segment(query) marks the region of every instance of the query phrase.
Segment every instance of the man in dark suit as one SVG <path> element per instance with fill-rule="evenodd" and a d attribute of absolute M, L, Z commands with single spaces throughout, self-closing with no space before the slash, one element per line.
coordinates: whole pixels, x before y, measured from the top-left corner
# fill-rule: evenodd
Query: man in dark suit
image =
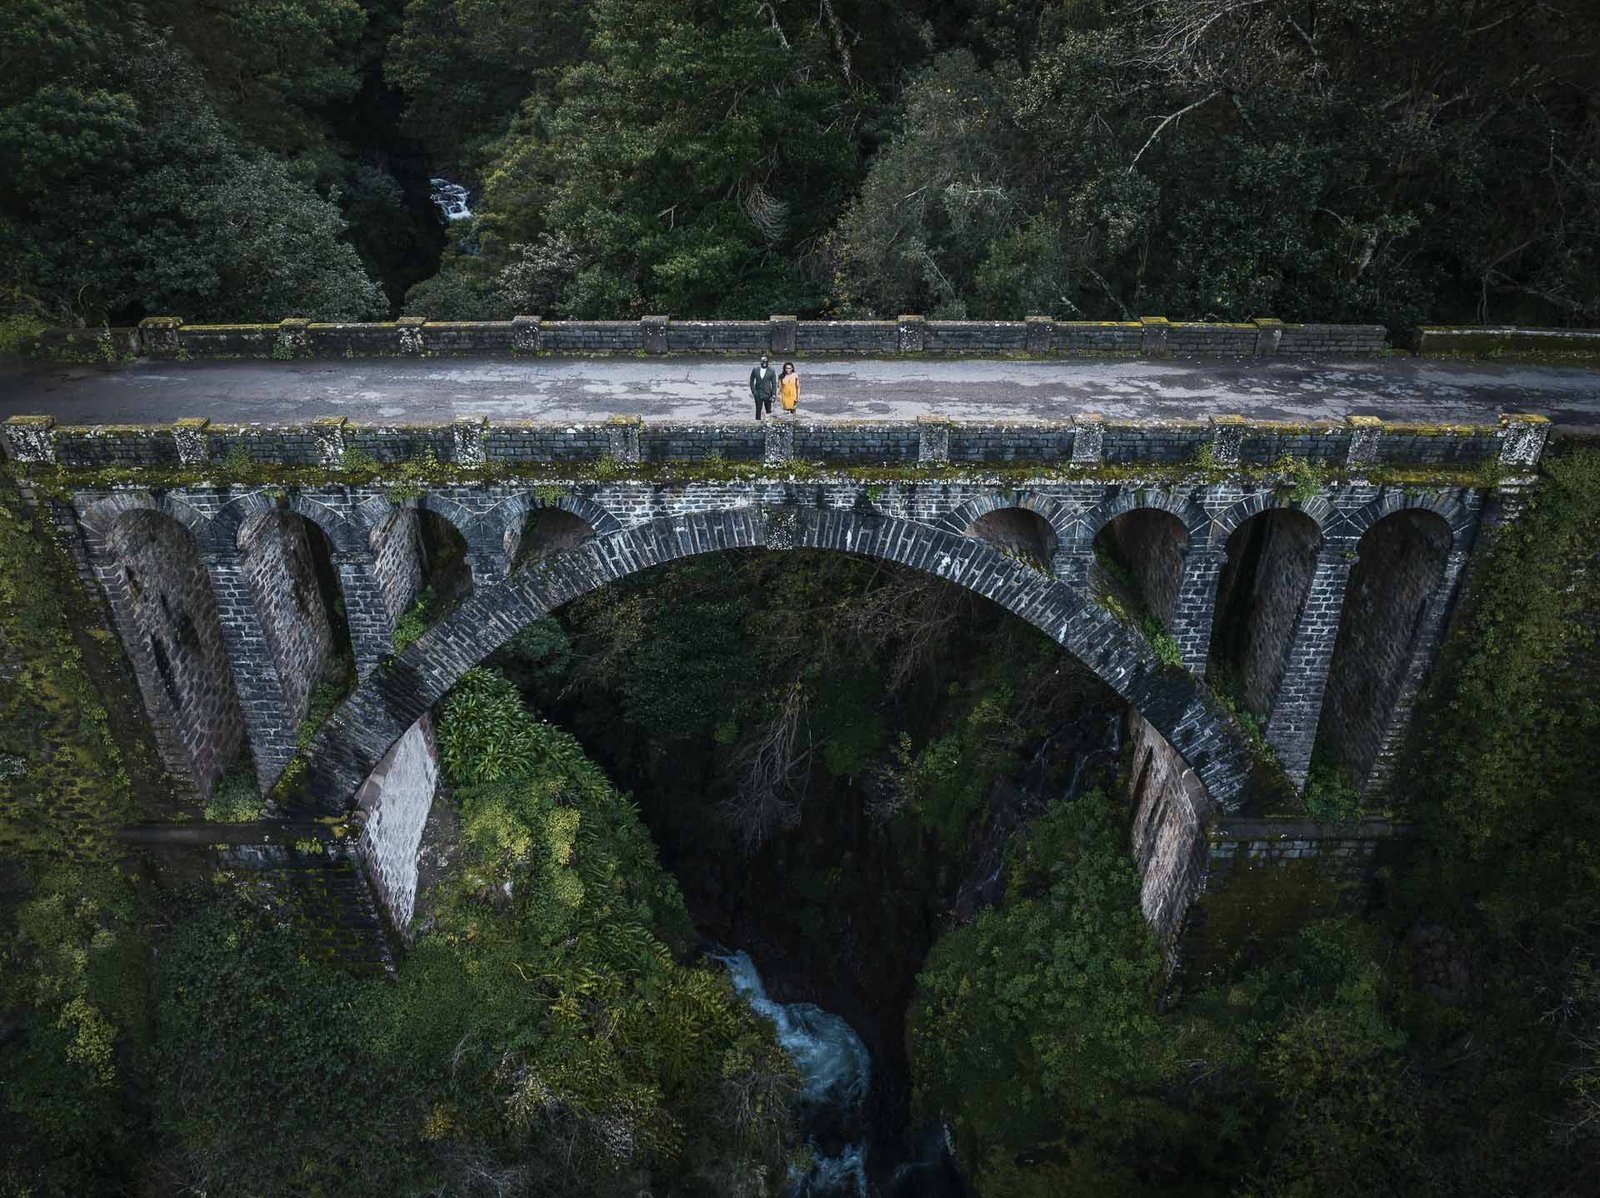
<path fill-rule="evenodd" d="M 763 411 L 770 415 L 772 411 L 773 399 L 777 389 L 778 379 L 776 372 L 770 366 L 768 356 L 762 355 L 759 366 L 752 370 L 750 377 L 750 390 L 755 403 L 755 416 L 758 421 L 762 419 Z"/>

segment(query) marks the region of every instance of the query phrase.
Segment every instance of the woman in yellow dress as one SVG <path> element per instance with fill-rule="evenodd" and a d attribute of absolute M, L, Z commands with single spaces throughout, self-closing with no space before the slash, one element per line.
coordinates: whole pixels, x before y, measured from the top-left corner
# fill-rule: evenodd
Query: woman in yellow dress
<path fill-rule="evenodd" d="M 799 380 L 793 362 L 787 361 L 783 363 L 778 385 L 778 391 L 780 403 L 784 412 L 791 416 L 795 416 L 799 394 Z"/>

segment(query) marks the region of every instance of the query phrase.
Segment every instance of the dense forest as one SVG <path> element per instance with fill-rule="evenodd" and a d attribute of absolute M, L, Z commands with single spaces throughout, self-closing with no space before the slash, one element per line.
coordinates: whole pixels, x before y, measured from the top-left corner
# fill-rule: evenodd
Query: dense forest
<path fill-rule="evenodd" d="M 164 312 L 195 319 L 572 316 L 878 315 L 1239 318 L 1582 324 L 1600 314 L 1600 8 L 1535 0 L 954 0 L 224 0 L 11 0 L 0 38 L 0 314 L 9 324 L 122 322 Z M 446 224 L 429 195 L 433 177 L 466 186 L 473 216 Z"/>

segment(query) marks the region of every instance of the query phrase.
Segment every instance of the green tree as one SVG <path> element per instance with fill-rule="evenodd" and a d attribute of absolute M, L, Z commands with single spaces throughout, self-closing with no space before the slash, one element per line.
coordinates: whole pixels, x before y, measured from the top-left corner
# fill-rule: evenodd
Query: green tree
<path fill-rule="evenodd" d="M 834 219 L 852 181 L 854 149 L 849 131 L 855 102 L 834 61 L 828 37 L 806 6 L 595 0 L 588 56 L 565 72 L 553 100 L 532 99 L 506 137 L 486 177 L 483 225 L 487 244 L 533 243 L 541 232 L 564 238 L 575 254 L 572 273 L 561 290 L 561 309 L 574 316 L 617 316 L 649 310 L 717 316 L 763 316 L 771 312 L 815 309 L 822 293 L 804 279 L 795 258 Z"/>
<path fill-rule="evenodd" d="M 58 7 L 29 1 L 0 34 L 0 57 L 17 65 L 0 82 L 0 243 L 11 261 L 15 286 L 58 319 L 130 319 L 155 310 L 193 317 L 275 319 L 290 313 L 367 319 L 383 312 L 382 296 L 347 243 L 337 209 L 272 156 L 241 146 L 210 104 L 192 59 L 145 23 L 143 13 L 89 0 Z"/>
<path fill-rule="evenodd" d="M 427 146 L 436 164 L 458 170 L 475 165 L 474 151 L 501 135 L 523 100 L 536 91 L 548 95 L 559 73 L 583 54 L 587 5 L 576 0 L 531 4 L 510 0 L 405 0 L 403 24 L 390 43 L 383 67 L 387 79 L 407 95 L 405 125 Z"/>
<path fill-rule="evenodd" d="M 1150 1089 L 1164 1079 L 1172 1065 L 1153 1005 L 1162 967 L 1153 936 L 1138 910 L 1138 877 L 1123 847 L 1125 831 L 1104 795 L 1094 791 L 1074 803 L 1054 803 L 1029 829 L 1000 906 L 981 912 L 972 924 L 950 930 L 934 945 L 921 975 L 908 1032 L 917 1108 L 947 1120 L 980 1193 L 1012 1193 L 989 1178 L 1021 1154 L 1060 1159 L 1087 1154 L 1132 1126 Z"/>

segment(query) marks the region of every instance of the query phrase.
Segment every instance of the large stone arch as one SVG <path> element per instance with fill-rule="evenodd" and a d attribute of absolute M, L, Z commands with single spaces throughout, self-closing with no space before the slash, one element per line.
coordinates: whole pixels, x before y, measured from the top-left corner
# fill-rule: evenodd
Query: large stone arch
<path fill-rule="evenodd" d="M 395 742 L 469 670 L 532 621 L 579 596 L 641 570 L 691 555 L 739 548 L 826 549 L 890 561 L 934 575 L 983 595 L 1039 628 L 1082 661 L 1166 738 L 1219 806 L 1233 810 L 1242 804 L 1252 761 L 1245 737 L 1189 672 L 1160 666 L 1143 640 L 1075 588 L 1022 565 L 976 540 L 896 518 L 833 510 L 781 507 L 737 509 L 654 519 L 541 560 L 478 593 L 363 682 L 324 727 L 310 750 L 306 772 L 284 805 L 287 811 L 344 812 L 353 793 Z"/>

